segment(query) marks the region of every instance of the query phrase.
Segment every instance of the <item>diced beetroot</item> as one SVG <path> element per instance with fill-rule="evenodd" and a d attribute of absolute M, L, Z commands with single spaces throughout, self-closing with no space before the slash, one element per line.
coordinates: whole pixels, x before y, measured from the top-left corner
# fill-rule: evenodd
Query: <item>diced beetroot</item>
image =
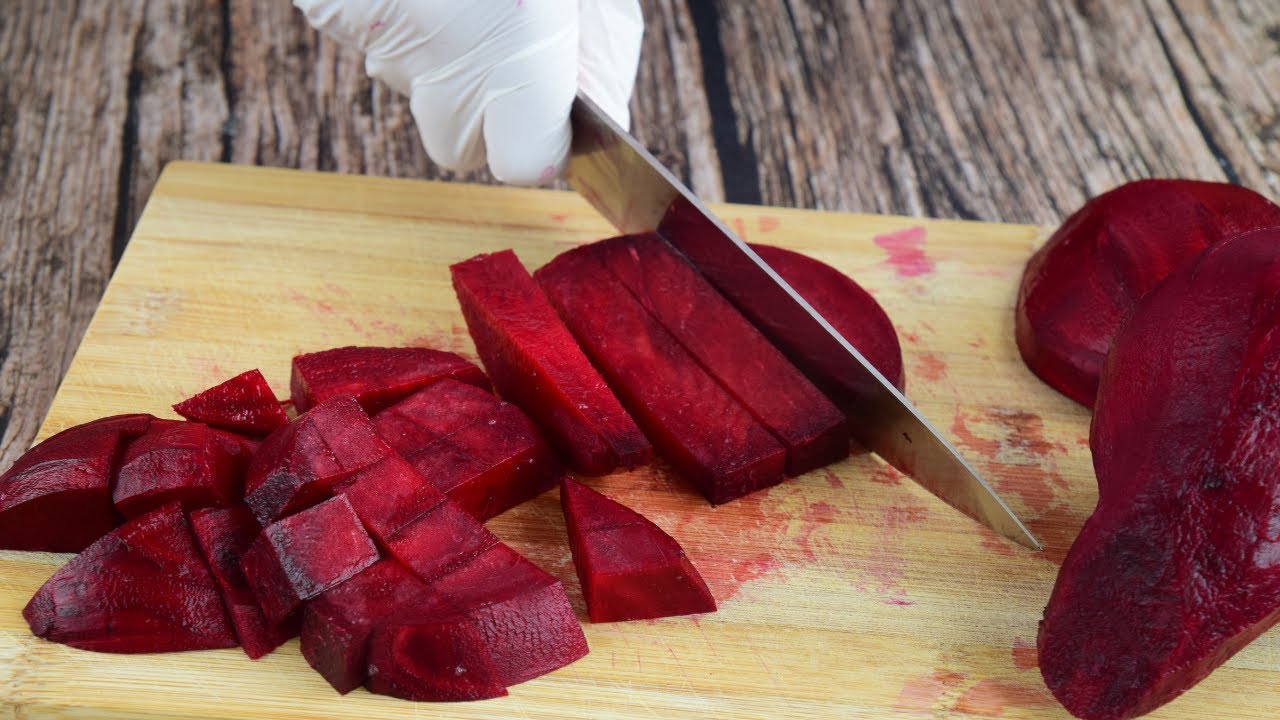
<path fill-rule="evenodd" d="M 240 501 L 243 493 L 243 470 L 216 432 L 204 424 L 182 421 L 154 420 L 147 432 L 129 444 L 122 459 L 113 491 L 113 497 L 117 510 L 126 517 L 135 517 L 172 502 L 179 502 L 187 510 L 212 506 L 226 506 Z"/>
<path fill-rule="evenodd" d="M 1081 718 L 1104 720 L 1137 717 L 1179 696 L 1280 619 L 1276 508 L 1280 506 L 1280 422 L 1280 231 L 1280 227 L 1244 234 L 1216 243 L 1142 297 L 1116 335 L 1102 373 L 1089 440 L 1099 485 L 1099 502 L 1066 556 L 1039 628 L 1039 666 L 1048 687 L 1070 712 Z"/>
<path fill-rule="evenodd" d="M 680 474 L 697 487 L 714 504 L 722 503 L 782 481 L 785 471 L 785 449 L 686 352 L 603 267 L 589 245 L 562 254 L 534 274 L 547 296 L 587 353 L 654 444 Z"/>
<path fill-rule="evenodd" d="M 57 571 L 37 592 L 22 612 L 32 631 L 38 637 L 86 650 L 117 653 L 150 653 L 234 647 L 238 642 L 228 622 L 218 588 L 196 546 L 180 506 L 175 503 L 132 520 L 99 539 Z"/>
<path fill-rule="evenodd" d="M 457 616 L 436 621 L 380 627 L 374 631 L 369 643 L 367 687 L 371 692 L 416 701 L 469 701 L 505 696 L 507 692 L 493 663 L 486 644 L 478 631 L 464 618 Z"/>
<path fill-rule="evenodd" d="M 446 379 L 433 384 L 382 410 L 373 417 L 374 426 L 381 437 L 398 453 L 409 455 L 477 421 L 488 417 L 502 407 L 503 402 L 491 393 L 468 384 Z"/>
<path fill-rule="evenodd" d="M 295 409 L 301 413 L 329 398 L 340 395 L 353 395 L 370 414 L 420 389 L 446 377 L 487 389 L 490 383 L 479 368 L 454 353 L 424 348 L 402 347 L 343 347 L 294 357 L 291 381 L 291 396 Z"/>
<path fill-rule="evenodd" d="M 707 372 L 786 448 L 788 473 L 795 476 L 837 461 L 849 454 L 849 429 L 844 415 L 684 258 L 654 233 L 613 238 L 593 245 L 606 267 Z"/>
<path fill-rule="evenodd" d="M 447 572 L 467 562 L 498 544 L 497 538 L 480 523 L 452 502 L 446 500 L 420 516 L 397 533 L 387 543 L 389 553 L 421 578 L 430 582 Z"/>
<path fill-rule="evenodd" d="M 280 403 L 259 370 L 253 369 L 206 390 L 173 406 L 175 412 L 187 419 L 235 432 L 258 436 L 264 436 L 288 424 L 288 419 Z"/>
<path fill-rule="evenodd" d="M 358 471 L 335 487 L 334 494 L 345 496 L 371 536 L 384 546 L 395 533 L 426 512 L 444 501 L 445 495 L 429 482 L 401 457 L 393 454 Z"/>
<path fill-rule="evenodd" d="M 344 496 L 338 496 L 266 527 L 245 553 L 241 563 L 242 570 L 270 625 L 279 625 L 305 601 L 313 598 L 353 576 L 379 559 L 378 550 L 362 526 L 349 501 Z"/>
<path fill-rule="evenodd" d="M 563 478 L 561 485 L 561 503 L 567 523 L 571 549 L 592 623 L 656 618 L 716 611 L 716 603 L 709 589 L 676 540 L 642 515 L 569 478 Z"/>
<path fill-rule="evenodd" d="M 72 427 L 45 440 L 24 454 L 0 479 L 0 549 L 76 552 L 82 550 L 116 526 L 118 516 L 112 503 L 111 480 L 121 446 L 124 442 L 145 432 L 153 417 L 148 414 L 134 414 L 109 417 Z"/>
<path fill-rule="evenodd" d="M 650 462 L 653 448 L 596 371 L 512 250 L 478 256 L 450 267 L 453 281 L 463 315 L 480 357 L 500 393 L 526 411 L 547 433 L 548 438 L 573 470 L 590 475 L 604 475 L 619 467 L 635 467 Z"/>
<path fill-rule="evenodd" d="M 1186 180 L 1145 180 L 1129 183 L 1097 196 L 1068 218 L 1026 265 L 1016 307 L 1016 339 L 1024 361 L 1042 380 L 1068 397 L 1092 408 L 1102 365 L 1118 327 L 1140 297 L 1211 244 L 1243 231 L 1280 225 L 1280 208 L 1252 190 L 1226 184 Z"/>
<path fill-rule="evenodd" d="M 261 528 L 247 507 L 239 504 L 228 508 L 208 508 L 190 513 L 190 522 L 199 546 L 213 573 L 241 646 L 251 659 L 257 659 L 271 652 L 297 633 L 297 623 L 287 623 L 279 627 L 268 624 L 240 566 L 243 556 L 260 532 Z"/>

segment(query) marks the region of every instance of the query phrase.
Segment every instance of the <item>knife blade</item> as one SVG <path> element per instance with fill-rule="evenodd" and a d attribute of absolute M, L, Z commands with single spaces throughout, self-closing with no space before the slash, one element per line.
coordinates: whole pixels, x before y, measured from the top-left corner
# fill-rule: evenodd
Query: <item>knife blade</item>
<path fill-rule="evenodd" d="M 567 171 L 568 183 L 622 233 L 657 232 L 689 259 L 735 305 L 848 413 L 856 440 L 947 503 L 1001 535 L 1029 548 L 1040 550 L 1040 544 L 994 490 L 973 469 L 944 437 L 823 317 L 706 207 L 664 166 L 581 92 L 571 110 L 572 142 Z"/>

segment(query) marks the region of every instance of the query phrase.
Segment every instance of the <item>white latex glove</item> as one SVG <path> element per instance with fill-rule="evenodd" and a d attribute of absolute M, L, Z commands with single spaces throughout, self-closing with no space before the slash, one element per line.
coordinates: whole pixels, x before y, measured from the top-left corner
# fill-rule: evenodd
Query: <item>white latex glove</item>
<path fill-rule="evenodd" d="M 580 87 L 623 127 L 629 126 L 629 104 L 639 57 L 643 20 L 637 0 L 293 0 L 314 27 L 343 44 L 365 52 L 367 73 L 410 97 L 410 106 L 427 153 L 437 164 L 457 172 L 477 169 L 487 161 L 492 174 L 501 181 L 519 184 L 539 184 L 555 178 L 562 169 L 570 143 L 569 108 Z"/>

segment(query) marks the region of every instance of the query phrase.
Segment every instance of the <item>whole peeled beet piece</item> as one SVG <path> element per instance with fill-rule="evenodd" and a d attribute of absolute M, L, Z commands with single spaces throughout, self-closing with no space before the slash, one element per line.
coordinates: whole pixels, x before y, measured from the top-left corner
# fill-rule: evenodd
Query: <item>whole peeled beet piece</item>
<path fill-rule="evenodd" d="M 1280 505 L 1280 340 L 1280 227 L 1240 235 L 1213 245 L 1142 298 L 1116 336 L 1102 373 L 1089 440 L 1100 490 L 1098 504 L 1066 556 L 1041 622 L 1038 643 L 1040 671 L 1053 694 L 1074 715 L 1091 720 L 1114 720 L 1139 716 L 1179 696 L 1280 619 L 1280 543 L 1275 510 Z"/>
<path fill-rule="evenodd" d="M 173 406 L 174 411 L 188 419 L 215 427 L 255 436 L 264 436 L 288 424 L 289 420 L 280 403 L 259 370 L 253 369 L 206 390 Z"/>
<path fill-rule="evenodd" d="M 1027 366 L 1050 386 L 1087 407 L 1093 407 L 1101 369 L 1116 330 L 1140 297 L 1207 247 L 1233 235 L 1255 229 L 1280 226 L 1280 207 L 1253 191 L 1233 185 L 1200 181 L 1159 179 L 1131 182 L 1095 197 L 1072 215 L 1028 262 L 1023 276 L 1016 307 L 1016 335 L 1018 347 Z"/>

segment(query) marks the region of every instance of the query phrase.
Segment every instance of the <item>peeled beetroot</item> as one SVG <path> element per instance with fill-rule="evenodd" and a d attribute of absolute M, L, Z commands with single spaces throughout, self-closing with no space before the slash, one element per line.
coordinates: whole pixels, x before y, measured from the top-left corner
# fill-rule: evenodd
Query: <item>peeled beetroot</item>
<path fill-rule="evenodd" d="M 280 403 L 259 370 L 253 369 L 206 390 L 173 406 L 175 412 L 187 419 L 227 430 L 258 436 L 264 436 L 288 424 L 289 420 Z"/>
<path fill-rule="evenodd" d="M 1161 706 L 1196 683 L 1280 619 L 1280 578 L 1275 509 L 1280 506 L 1280 480 L 1275 471 L 1280 451 L 1280 323 L 1280 227 L 1241 235 L 1215 244 L 1140 299 L 1115 338 L 1102 373 L 1090 439 L 1099 486 L 1099 503 L 1065 558 L 1039 630 L 1039 665 L 1047 685 L 1068 710 L 1082 719 L 1105 720 L 1134 717 Z"/>
<path fill-rule="evenodd" d="M 1019 349 L 1027 366 L 1051 387 L 1090 408 L 1097 393 L 1099 374 L 1117 328 L 1140 297 L 1207 247 L 1239 232 L 1280 225 L 1280 207 L 1248 189 L 1226 184 L 1185 180 L 1146 180 L 1125 184 L 1092 199 L 1065 221 L 1044 246 L 1027 262 L 1016 307 L 1016 336 Z"/>
<path fill-rule="evenodd" d="M 301 355 L 294 357 L 291 381 L 291 396 L 295 409 L 300 413 L 329 398 L 340 395 L 354 395 L 366 412 L 374 412 L 424 387 L 444 378 L 451 378 L 485 388 L 489 386 L 488 380 L 479 368 L 454 353 L 426 348 L 404 347 L 356 347 L 352 346 Z"/>
<path fill-rule="evenodd" d="M 180 502 L 186 510 L 212 506 L 225 506 L 240 501 L 243 491 L 243 465 L 232 456 L 222 438 L 212 429 L 201 423 L 154 420 L 147 432 L 130 443 L 121 461 L 113 492 L 115 506 L 124 517 L 133 517 L 153 510 L 170 502 Z"/>
<path fill-rule="evenodd" d="M 395 452 L 407 455 L 422 449 L 480 420 L 487 418 L 503 406 L 503 402 L 491 393 L 471 385 L 447 379 L 433 384 L 378 412 L 373 418 L 374 428 Z"/>
<path fill-rule="evenodd" d="M 371 692 L 415 701 L 469 701 L 505 696 L 507 692 L 480 633 L 465 618 L 455 616 L 432 621 L 423 621 L 409 624 L 384 626 L 375 630 L 370 640 L 367 685 Z"/>
<path fill-rule="evenodd" d="M 399 455 L 389 455 L 381 460 L 358 471 L 335 487 L 334 493 L 346 497 L 366 529 L 374 539 L 384 546 L 393 535 L 421 515 L 444 501 L 445 495 L 428 481 Z"/>
<path fill-rule="evenodd" d="M 417 517 L 389 539 L 386 544 L 391 555 L 425 581 L 432 581 L 464 564 L 498 544 L 498 539 L 480 523 L 451 501 L 444 501 Z"/>

